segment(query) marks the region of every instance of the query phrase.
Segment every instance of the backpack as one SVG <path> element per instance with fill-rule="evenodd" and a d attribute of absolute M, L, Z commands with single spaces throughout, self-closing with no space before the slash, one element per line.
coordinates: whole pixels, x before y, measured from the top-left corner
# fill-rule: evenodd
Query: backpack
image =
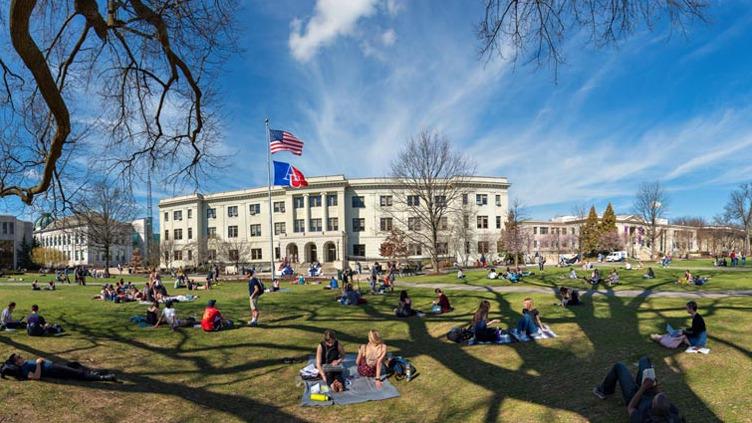
<path fill-rule="evenodd" d="M 264 294 L 265 292 L 265 287 L 263 283 L 259 278 L 255 278 L 257 283 L 258 283 L 259 289 L 259 293 L 257 297 L 255 298 L 257 298 Z"/>
<path fill-rule="evenodd" d="M 473 333 L 469 329 L 462 327 L 455 327 L 450 330 L 447 334 L 447 339 L 454 342 L 458 343 L 462 343 L 468 341 L 473 337 Z"/>
<path fill-rule="evenodd" d="M 387 364 L 387 368 L 390 373 L 394 375 L 396 380 L 405 380 L 409 382 L 411 380 L 416 376 L 417 372 L 416 368 L 412 364 L 409 360 L 399 356 L 390 359 Z"/>

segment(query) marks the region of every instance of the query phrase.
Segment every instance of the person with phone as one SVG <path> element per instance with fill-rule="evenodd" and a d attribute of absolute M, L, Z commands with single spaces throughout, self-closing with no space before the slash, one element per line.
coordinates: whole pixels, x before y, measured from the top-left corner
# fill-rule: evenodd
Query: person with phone
<path fill-rule="evenodd" d="M 639 367 L 634 379 L 624 363 L 617 363 L 613 366 L 600 385 L 596 386 L 593 390 L 593 394 L 604 401 L 609 395 L 615 394 L 617 382 L 621 389 L 623 399 L 627 406 L 627 412 L 630 418 L 630 422 L 652 422 L 656 421 L 679 422 L 683 420 L 677 408 L 671 403 L 666 394 L 659 390 L 654 368 L 648 357 L 642 357 L 639 362 Z"/>

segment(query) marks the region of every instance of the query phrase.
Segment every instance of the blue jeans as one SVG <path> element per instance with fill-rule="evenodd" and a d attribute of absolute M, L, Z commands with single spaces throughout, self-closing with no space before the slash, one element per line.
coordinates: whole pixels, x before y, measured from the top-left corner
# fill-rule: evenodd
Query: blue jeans
<path fill-rule="evenodd" d="M 602 393 L 609 395 L 615 392 L 616 383 L 618 382 L 621 388 L 623 399 L 627 405 L 636 393 L 642 383 L 642 374 L 645 369 L 653 367 L 648 357 L 642 357 L 639 362 L 639 366 L 637 374 L 634 379 L 625 365 L 620 362 L 614 365 L 604 379 L 599 388 Z"/>
<path fill-rule="evenodd" d="M 517 330 L 521 333 L 525 333 L 529 335 L 536 333 L 540 330 L 530 314 L 524 313 L 522 317 L 518 322 L 517 326 Z"/>

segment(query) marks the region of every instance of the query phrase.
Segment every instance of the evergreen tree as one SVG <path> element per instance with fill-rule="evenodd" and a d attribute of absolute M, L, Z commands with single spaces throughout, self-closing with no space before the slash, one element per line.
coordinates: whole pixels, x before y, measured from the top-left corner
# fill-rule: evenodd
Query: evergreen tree
<path fill-rule="evenodd" d="M 132 253 L 130 264 L 130 267 L 132 267 L 134 273 L 143 266 L 143 261 L 140 249 L 134 249 Z"/>
<path fill-rule="evenodd" d="M 581 229 L 580 236 L 580 245 L 581 243 L 583 253 L 587 255 L 592 255 L 597 249 L 600 236 L 600 231 L 597 213 L 594 206 L 591 206 L 588 216 Z"/>
<path fill-rule="evenodd" d="M 616 224 L 616 215 L 610 202 L 608 204 L 604 212 L 599 226 L 598 241 L 598 245 L 597 247 L 598 251 L 611 251 L 620 249 L 621 241 Z"/>
<path fill-rule="evenodd" d="M 616 215 L 610 202 L 609 202 L 603 214 L 600 224 L 600 234 L 603 235 L 617 230 L 616 221 Z"/>
<path fill-rule="evenodd" d="M 24 269 L 33 269 L 37 268 L 32 258 L 32 252 L 34 248 L 39 247 L 38 241 L 33 237 L 30 241 L 24 236 L 22 242 L 18 251 L 18 267 Z"/>

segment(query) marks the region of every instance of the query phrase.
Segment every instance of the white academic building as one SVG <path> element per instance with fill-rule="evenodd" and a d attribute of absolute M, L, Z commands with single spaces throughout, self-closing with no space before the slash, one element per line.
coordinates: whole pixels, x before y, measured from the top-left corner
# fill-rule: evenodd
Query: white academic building
<path fill-rule="evenodd" d="M 271 255 L 276 265 L 286 259 L 293 263 L 321 262 L 327 270 L 342 268 L 357 261 L 368 262 L 388 260 L 380 255 L 380 247 L 394 226 L 406 232 L 424 230 L 408 217 L 395 214 L 395 206 L 419 200 L 408 197 L 407 191 L 398 180 L 390 178 L 348 179 L 341 175 L 309 178 L 307 188 L 272 187 L 273 244 L 270 244 L 268 187 L 209 194 L 195 194 L 163 199 L 159 202 L 161 266 L 165 268 L 191 267 L 210 262 L 220 261 L 229 264 L 235 254 L 242 265 L 256 265 L 268 270 Z M 462 248 L 474 256 L 489 252 L 491 239 L 496 239 L 507 215 L 509 182 L 503 177 L 469 177 L 461 182 L 462 195 L 457 197 L 458 207 L 472 209 L 472 219 L 466 219 L 465 225 L 472 226 L 474 239 Z M 447 260 L 453 255 L 450 232 L 453 222 L 443 219 L 439 229 L 443 235 L 439 246 Z M 420 259 L 429 257 L 417 244 L 410 246 L 410 259 Z M 226 257 L 214 246 L 219 243 L 230 250 Z"/>
<path fill-rule="evenodd" d="M 64 254 L 68 266 L 78 266 L 101 267 L 105 265 L 105 253 L 103 248 L 92 241 L 88 235 L 90 230 L 86 221 L 73 216 L 55 220 L 49 215 L 45 214 L 35 221 L 33 236 L 41 247 L 56 249 Z M 144 258 L 151 244 L 151 221 L 147 218 L 141 218 L 128 223 L 122 223 L 127 227 L 123 230 L 123 234 L 110 248 L 110 266 L 120 265 L 127 266 L 131 259 L 134 248 L 138 248 Z"/>
<path fill-rule="evenodd" d="M 19 220 L 16 217 L 8 215 L 0 215 L 0 269 L 17 269 L 19 260 L 19 251 L 24 240 L 30 243 L 32 239 L 33 224 L 30 222 Z"/>

